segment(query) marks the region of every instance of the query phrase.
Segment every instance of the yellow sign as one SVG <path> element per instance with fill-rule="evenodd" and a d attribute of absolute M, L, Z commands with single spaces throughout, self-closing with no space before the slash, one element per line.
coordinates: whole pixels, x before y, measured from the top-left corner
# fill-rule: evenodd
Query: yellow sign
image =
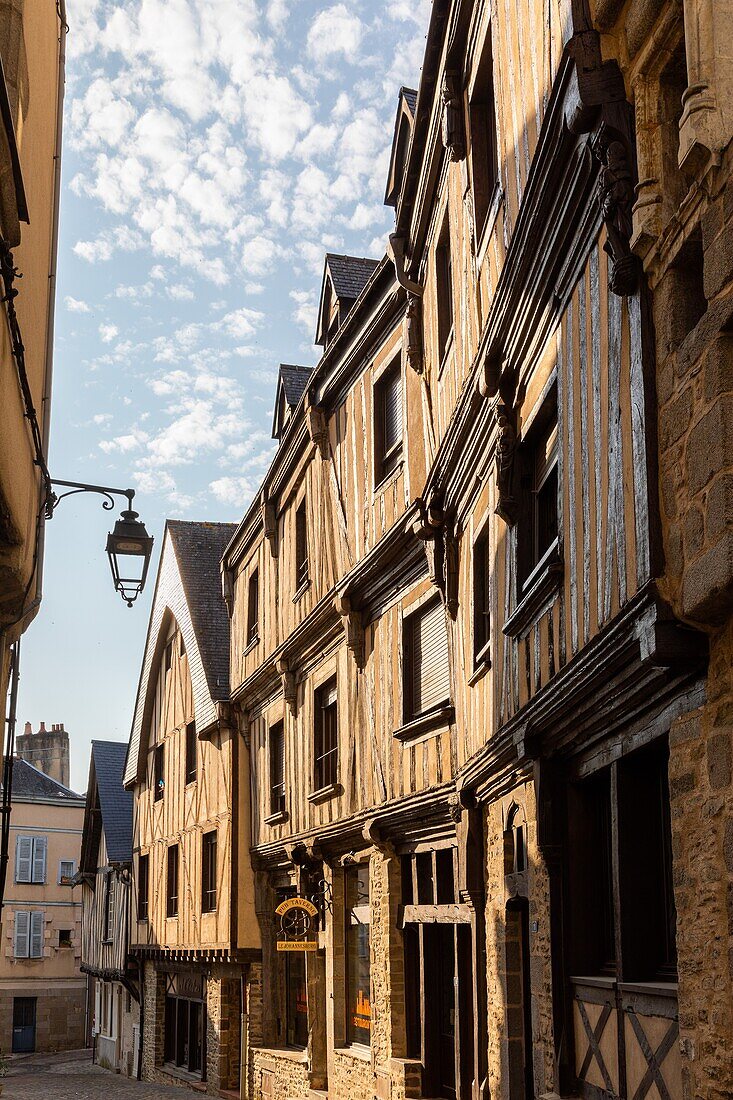
<path fill-rule="evenodd" d="M 282 951 L 286 952 L 295 951 L 316 951 L 318 947 L 317 943 L 312 940 L 286 940 L 284 941 L 277 941 L 276 945 L 277 951 Z"/>
<path fill-rule="evenodd" d="M 285 900 L 276 907 L 276 913 L 281 916 L 293 909 L 297 908 L 302 909 L 312 917 L 316 916 L 318 911 L 315 905 L 307 899 L 296 896 Z"/>

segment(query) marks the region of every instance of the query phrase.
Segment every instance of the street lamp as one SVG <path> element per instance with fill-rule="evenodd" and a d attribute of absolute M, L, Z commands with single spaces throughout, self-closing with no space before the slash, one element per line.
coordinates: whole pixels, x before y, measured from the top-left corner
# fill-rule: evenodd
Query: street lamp
<path fill-rule="evenodd" d="M 132 507 L 135 491 L 131 489 L 122 489 L 51 479 L 51 484 L 65 487 L 70 490 L 59 495 L 52 493 L 46 505 L 46 517 L 51 518 L 60 501 L 66 497 L 79 493 L 90 492 L 99 494 L 106 498 L 101 504 L 106 511 L 114 507 L 113 495 L 127 496 L 128 507 L 116 522 L 113 531 L 108 533 L 106 548 L 110 563 L 115 588 L 130 608 L 143 590 L 146 581 L 154 539 L 148 535 L 146 528 Z"/>

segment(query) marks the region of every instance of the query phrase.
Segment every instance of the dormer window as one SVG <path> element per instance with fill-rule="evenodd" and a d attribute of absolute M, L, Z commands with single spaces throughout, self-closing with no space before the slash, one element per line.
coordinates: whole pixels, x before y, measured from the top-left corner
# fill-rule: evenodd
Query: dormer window
<path fill-rule="evenodd" d="M 318 315 L 315 343 L 323 347 L 328 346 L 344 322 L 346 317 L 364 289 L 379 263 L 369 258 L 342 256 L 328 253 L 325 259 L 324 271 Z"/>
<path fill-rule="evenodd" d="M 417 97 L 417 91 L 403 87 L 400 91 L 397 111 L 389 170 L 384 201 L 387 206 L 396 207 L 402 190 L 407 159 L 414 122 Z"/>

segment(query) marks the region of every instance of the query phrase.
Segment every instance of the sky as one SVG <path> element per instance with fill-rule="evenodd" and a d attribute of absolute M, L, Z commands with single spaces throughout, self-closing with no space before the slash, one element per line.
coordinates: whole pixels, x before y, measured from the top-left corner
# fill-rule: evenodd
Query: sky
<path fill-rule="evenodd" d="M 237 522 L 252 499 L 274 452 L 270 424 L 279 362 L 315 365 L 314 328 L 325 251 L 380 258 L 394 219 L 383 200 L 399 87 L 418 85 L 431 0 L 206 0 L 67 0 L 69 24 L 50 466 L 54 478 L 136 488 L 136 507 L 156 542 L 150 582 L 132 610 L 114 592 L 104 547 L 113 517 L 92 494 L 65 499 L 47 526 L 43 605 L 23 640 L 18 722 L 64 723 L 71 737 L 71 786 L 86 789 L 91 739 L 128 740 L 165 518 Z"/>

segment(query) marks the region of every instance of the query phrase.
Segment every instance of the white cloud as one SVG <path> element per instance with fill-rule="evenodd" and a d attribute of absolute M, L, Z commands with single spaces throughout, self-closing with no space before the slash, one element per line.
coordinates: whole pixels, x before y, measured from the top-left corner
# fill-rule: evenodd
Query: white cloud
<path fill-rule="evenodd" d="M 114 324 L 101 323 L 99 327 L 99 333 L 101 340 L 105 343 L 111 343 L 118 334 L 119 330 Z"/>
<path fill-rule="evenodd" d="M 296 307 L 293 312 L 293 320 L 311 336 L 315 335 L 317 312 L 317 297 L 315 290 L 295 290 L 290 292 L 290 296 Z"/>
<path fill-rule="evenodd" d="M 209 488 L 219 502 L 225 504 L 237 505 L 242 512 L 252 499 L 257 488 L 257 483 L 248 478 L 240 477 L 227 476 L 211 481 Z"/>
<path fill-rule="evenodd" d="M 166 288 L 166 292 L 169 297 L 174 300 L 193 300 L 195 296 L 193 290 L 182 284 L 174 284 Z"/>
<path fill-rule="evenodd" d="M 77 241 L 72 250 L 76 255 L 90 263 L 109 260 L 112 256 L 113 250 L 112 246 L 106 238 L 101 237 L 94 241 Z"/>
<path fill-rule="evenodd" d="M 68 311 L 79 313 L 90 313 L 91 310 L 88 304 L 84 301 L 68 295 L 63 300 Z"/>
<path fill-rule="evenodd" d="M 317 14 L 307 35 L 307 51 L 314 60 L 322 62 L 338 54 L 343 54 L 345 58 L 352 61 L 356 58 L 362 39 L 364 28 L 359 18 L 348 10 L 345 4 L 340 3 Z"/>

